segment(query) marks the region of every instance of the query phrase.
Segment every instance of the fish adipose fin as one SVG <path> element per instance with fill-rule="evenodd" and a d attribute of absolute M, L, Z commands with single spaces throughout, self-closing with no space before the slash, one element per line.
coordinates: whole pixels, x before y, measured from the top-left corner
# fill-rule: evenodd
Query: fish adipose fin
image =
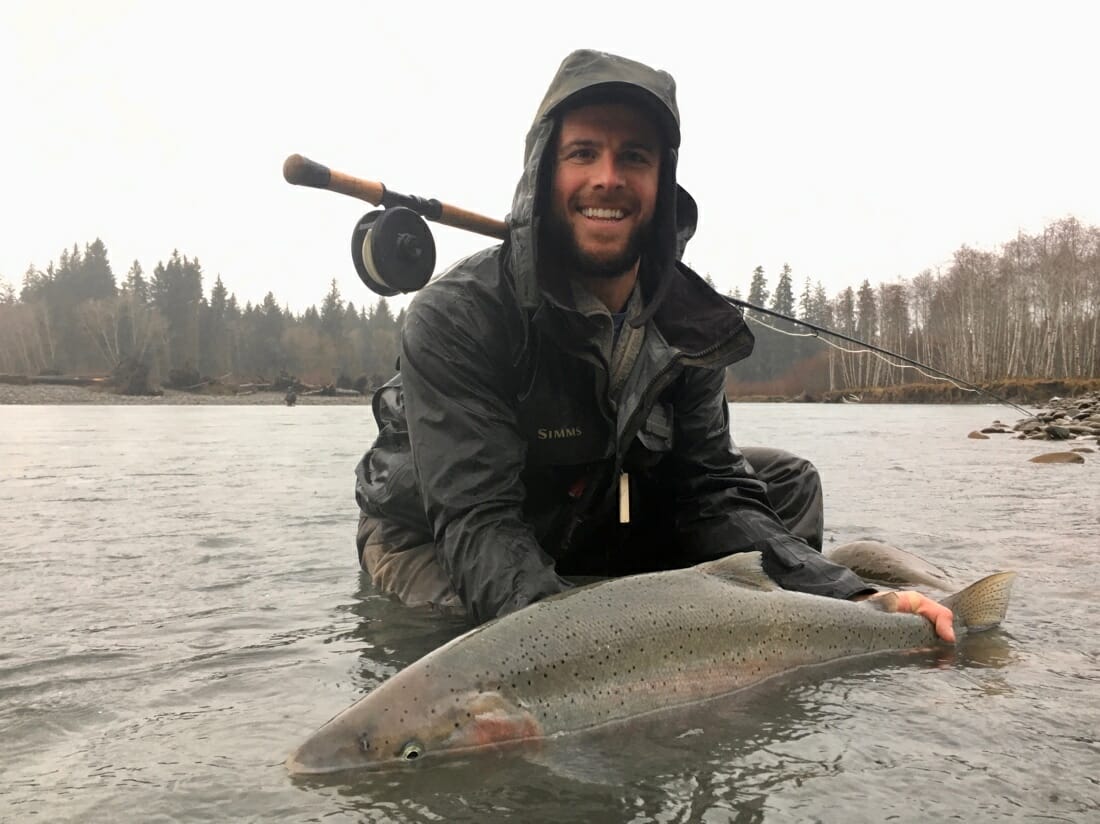
<path fill-rule="evenodd" d="M 761 553 L 754 551 L 736 553 L 711 561 L 705 562 L 694 567 L 697 570 L 750 589 L 770 591 L 779 589 L 778 585 L 764 572 Z"/>

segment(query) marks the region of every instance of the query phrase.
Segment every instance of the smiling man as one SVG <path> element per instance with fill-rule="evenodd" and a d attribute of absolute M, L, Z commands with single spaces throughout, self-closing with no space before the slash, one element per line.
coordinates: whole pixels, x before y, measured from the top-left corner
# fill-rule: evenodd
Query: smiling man
<path fill-rule="evenodd" d="M 871 592 L 857 576 L 821 557 L 821 493 L 816 473 L 808 463 L 776 450 L 739 451 L 732 442 L 724 387 L 725 367 L 752 352 L 753 339 L 740 313 L 679 259 L 697 221 L 695 203 L 675 180 L 681 131 L 672 76 L 631 60 L 595 51 L 577 51 L 564 59 L 527 135 L 525 167 L 515 193 L 506 242 L 462 260 L 419 293 L 409 307 L 400 345 L 400 373 L 373 398 L 379 436 L 357 468 L 356 496 L 362 512 L 357 541 L 360 562 L 378 588 L 410 603 L 460 609 L 482 622 L 566 589 L 574 577 L 622 575 L 691 565 L 737 552 L 759 550 L 767 572 L 781 587 L 837 598 L 867 597 Z M 930 601 L 898 598 L 898 607 L 949 622 L 950 612 Z"/>
<path fill-rule="evenodd" d="M 629 105 L 610 103 L 602 105 L 590 104 L 562 114 L 547 221 L 548 250 L 556 256 L 559 266 L 616 312 L 623 307 L 636 281 L 643 242 L 650 232 L 657 200 L 662 138 L 653 120 L 642 110 Z"/>

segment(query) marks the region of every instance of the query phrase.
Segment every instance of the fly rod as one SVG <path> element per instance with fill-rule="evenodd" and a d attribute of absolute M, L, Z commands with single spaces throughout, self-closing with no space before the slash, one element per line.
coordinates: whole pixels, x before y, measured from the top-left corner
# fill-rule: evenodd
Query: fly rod
<path fill-rule="evenodd" d="M 789 316 L 774 310 L 768 309 L 731 296 L 723 296 L 729 302 L 741 308 L 765 314 L 809 329 L 817 335 L 824 334 L 858 345 L 872 351 L 901 361 L 922 370 L 927 370 L 966 389 L 985 395 L 994 400 L 1022 412 L 1030 418 L 1033 413 L 996 394 L 936 368 L 895 352 L 805 320 Z"/>
<path fill-rule="evenodd" d="M 434 240 L 425 219 L 500 240 L 507 238 L 507 223 L 480 215 L 439 201 L 390 191 L 384 184 L 332 170 L 299 154 L 293 154 L 284 161 L 283 178 L 291 184 L 327 190 L 359 199 L 383 208 L 368 213 L 357 223 L 352 236 L 352 257 L 357 273 L 368 288 L 385 297 L 416 291 L 428 282 L 436 265 Z M 834 330 L 729 296 L 722 296 L 731 304 L 804 327 L 819 335 L 828 335 L 932 373 L 1017 410 L 1030 417 L 1033 413 L 985 389 L 911 358 Z"/>

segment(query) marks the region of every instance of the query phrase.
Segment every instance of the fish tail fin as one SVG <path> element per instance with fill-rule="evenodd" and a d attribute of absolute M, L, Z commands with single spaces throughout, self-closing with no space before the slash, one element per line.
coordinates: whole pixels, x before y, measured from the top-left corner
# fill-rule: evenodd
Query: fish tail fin
<path fill-rule="evenodd" d="M 1016 576 L 1016 572 L 1002 572 L 985 577 L 962 590 L 943 599 L 940 603 L 954 611 L 956 628 L 965 628 L 971 632 L 986 630 L 999 625 L 1006 615 L 1013 582 Z"/>

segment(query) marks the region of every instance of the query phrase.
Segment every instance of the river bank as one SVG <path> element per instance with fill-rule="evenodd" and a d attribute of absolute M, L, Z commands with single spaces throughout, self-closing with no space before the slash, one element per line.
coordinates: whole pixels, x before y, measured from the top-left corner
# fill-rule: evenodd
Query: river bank
<path fill-rule="evenodd" d="M 235 394 L 217 394 L 167 389 L 159 396 L 132 396 L 116 394 L 103 387 L 56 385 L 22 385 L 0 384 L 0 405 L 60 405 L 71 404 L 172 406 L 177 405 L 284 405 L 285 393 L 281 391 L 259 391 Z M 298 394 L 295 405 L 370 405 L 370 397 L 362 395 L 346 395 L 328 396 L 317 394 Z"/>
<path fill-rule="evenodd" d="M 256 391 L 235 394 L 165 389 L 160 396 L 132 396 L 116 394 L 104 386 L 85 386 L 34 384 L 21 385 L 0 383 L 0 404 L 35 405 L 69 404 L 134 405 L 278 405 L 286 402 L 283 391 Z M 793 397 L 731 394 L 729 400 L 735 403 L 839 403 L 844 402 L 922 404 L 987 404 L 994 401 L 988 395 L 961 389 L 947 382 L 938 382 L 819 393 L 805 393 Z M 994 382 L 980 385 L 982 389 L 1012 403 L 1031 405 L 1044 404 L 1057 397 L 1080 397 L 1092 392 L 1100 392 L 1100 379 L 1075 379 L 1053 380 L 1031 379 Z M 345 395 L 331 396 L 304 393 L 297 396 L 298 405 L 357 405 L 370 403 L 370 395 Z"/>
<path fill-rule="evenodd" d="M 1100 378 L 1075 378 L 1071 379 L 1010 379 L 977 384 L 984 392 L 976 392 L 945 381 L 907 384 L 885 387 L 828 391 L 819 393 L 804 393 L 791 397 L 776 395 L 751 395 L 732 392 L 728 394 L 730 402 L 769 402 L 838 403 L 845 402 L 923 404 L 988 404 L 996 401 L 986 392 L 1011 403 L 1030 405 L 1044 404 L 1057 397 L 1080 397 L 1100 390 Z"/>

